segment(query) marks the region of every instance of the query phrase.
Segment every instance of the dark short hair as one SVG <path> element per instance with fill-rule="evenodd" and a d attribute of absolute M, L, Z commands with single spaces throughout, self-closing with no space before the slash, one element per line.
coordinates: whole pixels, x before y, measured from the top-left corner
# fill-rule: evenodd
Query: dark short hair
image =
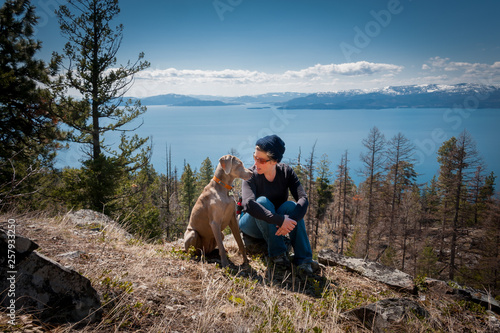
<path fill-rule="evenodd" d="M 267 153 L 269 157 L 278 162 L 281 162 L 283 155 L 285 151 L 285 144 L 283 140 L 279 136 L 275 135 L 268 135 L 256 141 L 256 146 Z"/>

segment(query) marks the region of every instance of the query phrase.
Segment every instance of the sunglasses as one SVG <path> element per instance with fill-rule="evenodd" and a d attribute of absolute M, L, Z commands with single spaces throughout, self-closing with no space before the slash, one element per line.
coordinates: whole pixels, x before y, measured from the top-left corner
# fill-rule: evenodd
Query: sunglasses
<path fill-rule="evenodd" d="M 264 164 L 270 161 L 270 159 L 266 160 L 262 158 L 256 157 L 254 153 L 253 155 L 253 159 L 254 157 L 255 162 L 262 164 Z"/>

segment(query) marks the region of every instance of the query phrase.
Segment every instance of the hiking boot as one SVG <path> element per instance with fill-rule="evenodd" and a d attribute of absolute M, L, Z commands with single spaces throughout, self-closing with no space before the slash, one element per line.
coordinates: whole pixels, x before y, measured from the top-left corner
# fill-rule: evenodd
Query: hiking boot
<path fill-rule="evenodd" d="M 320 265 L 317 261 L 313 260 L 312 260 L 310 264 L 313 271 L 314 272 L 316 272 L 320 270 L 321 269 Z"/>
<path fill-rule="evenodd" d="M 266 254 L 267 252 L 267 244 L 264 239 L 258 239 L 250 236 L 242 232 L 242 238 L 246 249 L 249 254 Z"/>
<path fill-rule="evenodd" d="M 297 271 L 298 269 L 299 274 L 304 274 L 308 276 L 312 276 L 313 274 L 313 270 L 311 266 L 311 263 L 307 262 L 309 263 L 304 263 L 297 266 Z"/>
<path fill-rule="evenodd" d="M 282 254 L 275 257 L 271 258 L 272 263 L 276 265 L 277 266 L 287 267 L 287 268 L 291 266 L 291 262 L 290 261 L 285 253 Z"/>

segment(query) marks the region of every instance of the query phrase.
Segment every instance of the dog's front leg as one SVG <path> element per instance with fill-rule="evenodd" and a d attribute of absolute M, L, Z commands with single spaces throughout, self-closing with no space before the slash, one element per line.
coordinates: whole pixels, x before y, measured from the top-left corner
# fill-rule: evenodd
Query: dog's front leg
<path fill-rule="evenodd" d="M 231 219 L 229 226 L 231 230 L 236 241 L 245 264 L 248 264 L 248 259 L 246 253 L 246 249 L 241 238 L 240 232 L 236 216 L 233 216 L 235 217 Z"/>
<path fill-rule="evenodd" d="M 227 256 L 223 243 L 221 228 L 220 223 L 211 220 L 210 225 L 213 233 L 218 247 L 219 249 L 219 254 L 221 258 L 221 266 L 224 267 L 228 266 L 229 264 Z"/>

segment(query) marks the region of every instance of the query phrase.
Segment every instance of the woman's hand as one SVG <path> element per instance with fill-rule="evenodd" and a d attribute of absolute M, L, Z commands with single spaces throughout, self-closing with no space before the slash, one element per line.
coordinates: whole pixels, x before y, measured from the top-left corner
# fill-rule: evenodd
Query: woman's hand
<path fill-rule="evenodd" d="M 295 227 L 297 223 L 295 220 L 291 219 L 290 219 L 288 215 L 285 215 L 285 219 L 281 227 L 279 228 L 278 229 L 276 233 L 277 236 L 284 236 L 291 232 Z"/>

